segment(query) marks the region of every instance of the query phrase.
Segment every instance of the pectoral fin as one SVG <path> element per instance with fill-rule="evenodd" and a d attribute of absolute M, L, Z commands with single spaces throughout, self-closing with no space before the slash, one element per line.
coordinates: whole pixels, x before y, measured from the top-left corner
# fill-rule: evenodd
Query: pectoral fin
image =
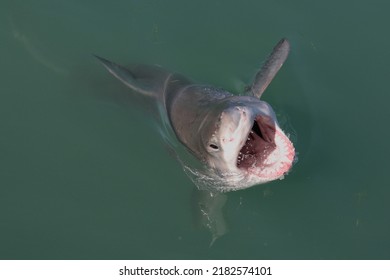
<path fill-rule="evenodd" d="M 254 81 L 245 94 L 260 98 L 263 93 L 266 89 L 284 63 L 288 56 L 290 48 L 290 45 L 287 39 L 284 38 L 278 42 L 278 44 L 274 48 L 272 52 L 268 57 L 266 61 L 263 65 L 261 69 L 256 75 Z"/>

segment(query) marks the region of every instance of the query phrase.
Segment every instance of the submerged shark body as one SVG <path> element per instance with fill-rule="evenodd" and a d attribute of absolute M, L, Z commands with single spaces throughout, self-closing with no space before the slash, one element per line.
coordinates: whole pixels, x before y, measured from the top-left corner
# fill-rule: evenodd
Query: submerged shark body
<path fill-rule="evenodd" d="M 254 185 L 268 182 L 282 177 L 291 168 L 295 155 L 292 143 L 279 126 L 274 112 L 270 105 L 260 99 L 262 94 L 274 77 L 288 56 L 289 44 L 287 40 L 283 39 L 277 44 L 260 71 L 256 75 L 255 80 L 243 95 L 238 96 L 221 89 L 206 85 L 196 84 L 181 75 L 168 72 L 158 66 L 140 66 L 129 69 L 97 56 L 107 70 L 134 91 L 156 100 L 163 115 L 168 121 L 170 126 L 177 138 L 195 158 L 202 163 L 203 168 L 195 169 L 185 166 L 193 180 L 199 188 L 222 192 L 246 188 Z"/>

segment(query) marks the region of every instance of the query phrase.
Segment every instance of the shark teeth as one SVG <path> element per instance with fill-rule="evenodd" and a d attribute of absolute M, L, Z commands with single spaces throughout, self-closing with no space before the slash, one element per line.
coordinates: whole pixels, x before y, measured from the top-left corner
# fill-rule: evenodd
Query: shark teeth
<path fill-rule="evenodd" d="M 249 134 L 245 144 L 237 155 L 237 167 L 240 169 L 246 170 L 253 175 L 261 178 L 272 179 L 280 178 L 291 168 L 295 154 L 293 145 L 287 136 L 277 127 L 271 141 L 266 141 L 257 133 L 252 130 Z M 271 135 L 267 135 L 268 138 Z"/>
<path fill-rule="evenodd" d="M 249 172 L 260 177 L 270 178 L 274 179 L 282 177 L 291 167 L 294 160 L 295 153 L 294 148 L 291 142 L 287 136 L 279 129 L 275 135 L 275 143 L 277 148 L 270 153 L 260 165 L 248 168 L 248 172 Z"/>

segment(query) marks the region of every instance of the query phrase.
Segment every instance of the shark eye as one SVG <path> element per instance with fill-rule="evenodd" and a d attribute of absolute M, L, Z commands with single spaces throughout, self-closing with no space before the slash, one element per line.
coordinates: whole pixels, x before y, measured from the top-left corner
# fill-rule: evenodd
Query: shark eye
<path fill-rule="evenodd" d="M 217 145 L 213 144 L 209 144 L 209 147 L 214 151 L 218 151 L 219 149 L 219 147 Z"/>

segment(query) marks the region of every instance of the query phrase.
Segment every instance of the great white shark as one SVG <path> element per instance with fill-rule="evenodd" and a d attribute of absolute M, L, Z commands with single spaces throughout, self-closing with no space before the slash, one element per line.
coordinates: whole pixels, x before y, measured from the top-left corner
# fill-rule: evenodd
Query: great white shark
<path fill-rule="evenodd" d="M 193 169 L 184 164 L 197 186 L 211 191 L 222 192 L 247 188 L 281 178 L 289 171 L 293 163 L 295 154 L 293 144 L 280 127 L 277 121 L 275 113 L 271 106 L 260 98 L 287 58 L 290 49 L 290 45 L 287 39 L 282 39 L 274 48 L 255 77 L 251 85 L 247 87 L 243 94 L 235 95 L 225 90 L 212 86 L 195 83 L 182 75 L 168 71 L 158 66 L 140 65 L 128 68 L 98 56 L 95 56 L 109 72 L 125 84 L 133 91 L 150 98 L 151 102 L 157 102 L 162 118 L 168 119 L 168 124 L 181 144 L 200 162 L 203 168 Z"/>

